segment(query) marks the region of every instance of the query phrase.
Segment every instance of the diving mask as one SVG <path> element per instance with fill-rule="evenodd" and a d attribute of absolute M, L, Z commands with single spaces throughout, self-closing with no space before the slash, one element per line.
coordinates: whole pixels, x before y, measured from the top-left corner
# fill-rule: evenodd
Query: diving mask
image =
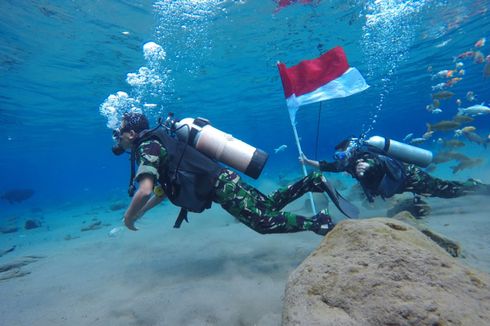
<path fill-rule="evenodd" d="M 124 152 L 125 154 L 125 149 L 119 144 L 120 138 L 123 131 L 120 129 L 114 129 L 112 135 L 113 139 L 116 143 L 116 144 L 112 146 L 112 151 L 114 155 L 118 156 L 123 154 Z"/>
<path fill-rule="evenodd" d="M 344 166 L 346 166 L 353 155 L 358 146 L 357 138 L 353 138 L 349 143 L 349 144 L 345 150 L 341 151 L 336 151 L 334 154 L 333 158 Z"/>

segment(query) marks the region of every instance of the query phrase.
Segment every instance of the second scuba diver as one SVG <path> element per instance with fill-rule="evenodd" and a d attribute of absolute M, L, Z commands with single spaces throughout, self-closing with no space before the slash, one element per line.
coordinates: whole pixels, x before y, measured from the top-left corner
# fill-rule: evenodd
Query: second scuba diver
<path fill-rule="evenodd" d="M 131 112 L 124 115 L 119 129 L 115 130 L 113 136 L 117 143 L 113 148 L 114 154 L 118 155 L 130 150 L 132 164 L 129 193 L 133 198 L 124 215 L 124 223 L 130 230 L 137 230 L 133 224 L 147 211 L 159 203 L 167 196 L 174 205 L 181 207 L 181 211 L 174 227 L 179 227 L 183 219 L 187 220 L 186 215 L 187 211 L 200 212 L 211 206 L 212 202 L 218 203 L 228 212 L 250 228 L 262 234 L 295 232 L 308 230 L 324 236 L 335 226 L 326 210 L 311 217 L 306 217 L 280 210 L 288 204 L 308 192 L 326 192 L 340 211 L 350 217 L 357 217 L 359 210 L 343 198 L 330 184 L 320 172 L 314 172 L 288 187 L 280 189 L 268 196 L 241 180 L 237 173 L 221 165 L 189 144 L 189 139 L 183 141 L 169 135 L 169 130 L 162 125 L 150 130 L 148 120 L 143 114 Z M 188 128 L 188 135 L 198 136 L 204 145 L 211 147 L 224 141 L 219 150 L 229 151 L 225 155 L 241 164 L 251 146 L 244 143 L 237 148 L 236 142 L 226 143 L 230 137 L 219 138 L 220 131 L 210 126 L 208 122 L 202 119 L 194 119 L 193 123 L 200 124 L 196 127 Z M 261 174 L 253 165 L 258 162 L 265 164 L 265 159 L 254 153 L 251 157 L 250 162 L 246 168 L 251 176 Z M 133 181 L 138 182 L 140 188 L 134 193 Z M 207 128 L 211 132 L 199 136 Z M 171 130 L 170 134 L 179 133 L 179 130 Z M 140 165 L 135 172 L 135 163 Z"/>
<path fill-rule="evenodd" d="M 333 172 L 347 172 L 359 182 L 369 202 L 373 202 L 375 195 L 384 198 L 388 198 L 394 195 L 409 192 L 423 196 L 430 197 L 453 198 L 471 194 L 477 194 L 490 195 L 490 186 L 475 179 L 469 179 L 464 182 L 443 180 L 430 175 L 414 164 L 408 164 L 389 156 L 386 152 L 352 137 L 348 137 L 335 146 L 334 162 L 310 160 L 304 154 L 299 157 L 300 162 L 320 169 L 320 171 Z M 392 141 L 397 146 L 396 150 L 400 153 L 406 150 L 405 156 L 416 161 L 416 157 L 410 158 L 409 155 L 415 155 L 413 149 L 418 150 L 412 146 Z M 375 136 L 376 140 L 384 138 Z"/>

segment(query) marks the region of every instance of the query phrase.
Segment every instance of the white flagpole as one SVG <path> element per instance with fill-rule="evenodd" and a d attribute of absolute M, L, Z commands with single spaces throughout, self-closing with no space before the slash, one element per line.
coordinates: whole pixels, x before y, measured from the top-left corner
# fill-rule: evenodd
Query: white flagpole
<path fill-rule="evenodd" d="M 302 156 L 303 153 L 301 147 L 299 140 L 299 137 L 297 132 L 295 119 L 294 117 L 297 110 L 297 108 L 289 108 L 290 118 L 291 123 L 295 138 L 296 143 L 298 150 L 299 156 Z M 311 204 L 311 207 L 314 215 L 317 213 L 315 204 L 313 198 L 313 196 L 311 192 L 309 192 L 309 196 Z M 308 175 L 304 162 L 302 165 L 302 169 L 305 177 Z"/>

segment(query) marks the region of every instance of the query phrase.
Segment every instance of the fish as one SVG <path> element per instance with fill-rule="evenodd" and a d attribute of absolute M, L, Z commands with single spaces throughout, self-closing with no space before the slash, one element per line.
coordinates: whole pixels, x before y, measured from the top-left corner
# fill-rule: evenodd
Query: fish
<path fill-rule="evenodd" d="M 462 103 L 461 99 L 457 99 L 456 102 L 457 106 L 460 107 L 461 107 Z"/>
<path fill-rule="evenodd" d="M 485 104 L 483 103 L 479 105 L 475 105 L 465 108 L 458 108 L 458 115 L 464 115 L 477 116 L 486 114 L 490 114 L 490 108 L 482 104 Z"/>
<path fill-rule="evenodd" d="M 11 189 L 13 190 L 6 191 L 0 198 L 1 199 L 7 200 L 10 204 L 23 202 L 24 201 L 28 199 L 34 195 L 34 190 L 30 189 Z"/>
<path fill-rule="evenodd" d="M 458 69 L 461 69 L 464 65 L 464 63 L 462 62 L 456 62 L 455 66 L 457 70 Z"/>
<path fill-rule="evenodd" d="M 484 37 L 480 39 L 473 45 L 477 48 L 480 48 L 484 46 L 486 42 L 486 38 Z"/>
<path fill-rule="evenodd" d="M 488 148 L 487 147 L 488 140 L 483 138 L 479 135 L 473 132 L 463 132 L 463 135 L 470 141 L 475 143 L 479 145 L 483 145 L 484 148 Z"/>
<path fill-rule="evenodd" d="M 436 154 L 433 159 L 432 162 L 436 164 L 444 163 L 455 160 L 458 161 L 462 161 L 469 160 L 470 158 L 460 153 L 448 151 L 444 151 Z"/>
<path fill-rule="evenodd" d="M 407 142 L 409 139 L 413 137 L 413 133 L 411 133 L 407 134 L 403 139 L 403 142 Z"/>
<path fill-rule="evenodd" d="M 450 120 L 442 120 L 442 121 L 432 124 L 427 123 L 426 125 L 428 129 L 427 131 L 448 131 L 453 130 L 459 127 L 461 123 Z"/>
<path fill-rule="evenodd" d="M 437 108 L 431 111 L 432 114 L 437 114 L 442 113 L 442 110 L 439 108 Z"/>
<path fill-rule="evenodd" d="M 444 146 L 450 148 L 457 148 L 465 146 L 465 143 L 456 139 L 449 139 L 451 140 L 444 141 Z"/>
<path fill-rule="evenodd" d="M 422 135 L 422 138 L 427 140 L 431 138 L 434 132 L 435 131 L 428 131 Z"/>
<path fill-rule="evenodd" d="M 437 99 L 433 99 L 433 108 L 439 108 L 440 106 L 440 101 Z"/>
<path fill-rule="evenodd" d="M 490 77 L 490 55 L 487 55 L 486 60 L 485 58 L 486 63 L 483 70 L 483 74 L 484 78 L 486 78 Z"/>
<path fill-rule="evenodd" d="M 472 132 L 476 130 L 476 127 L 472 126 L 467 126 L 463 128 L 460 130 L 463 132 Z"/>
<path fill-rule="evenodd" d="M 483 63 L 485 60 L 485 58 L 482 52 L 478 51 L 476 51 L 474 57 L 474 63 L 479 64 Z"/>
<path fill-rule="evenodd" d="M 452 70 L 441 70 L 432 76 L 432 79 L 441 78 L 449 78 L 453 75 L 454 71 Z"/>
<path fill-rule="evenodd" d="M 451 98 L 454 94 L 453 92 L 447 91 L 440 91 L 440 92 L 433 94 L 432 93 L 432 98 L 435 99 L 447 99 Z"/>
<path fill-rule="evenodd" d="M 462 59 L 473 58 L 475 54 L 475 52 L 473 51 L 467 51 L 465 52 L 464 52 L 458 55 L 455 59 Z"/>
<path fill-rule="evenodd" d="M 472 168 L 480 165 L 483 163 L 483 159 L 479 158 L 475 158 L 477 159 L 470 159 L 459 162 L 460 163 L 455 166 L 452 166 L 451 168 L 452 170 L 453 175 L 454 174 L 465 169 Z"/>
<path fill-rule="evenodd" d="M 441 90 L 442 90 L 446 87 L 446 83 L 440 83 L 434 86 L 430 86 L 432 87 L 432 91 Z"/>
<path fill-rule="evenodd" d="M 435 45 L 434 47 L 439 48 L 446 46 L 451 40 L 452 39 L 447 39 L 449 40 L 446 40 L 440 43 Z"/>
<path fill-rule="evenodd" d="M 468 91 L 466 95 L 466 97 L 467 101 L 471 102 L 475 100 L 476 97 L 475 96 L 473 91 Z"/>
<path fill-rule="evenodd" d="M 287 145 L 284 144 L 280 146 L 279 147 L 274 149 L 274 151 L 276 154 L 281 152 L 287 149 Z"/>
<path fill-rule="evenodd" d="M 461 123 L 465 123 L 474 121 L 474 118 L 471 117 L 466 115 L 457 115 L 453 117 L 453 121 L 455 121 Z"/>
<path fill-rule="evenodd" d="M 445 83 L 446 87 L 451 87 L 458 83 L 458 82 L 462 80 L 463 79 L 459 77 L 455 77 L 451 79 Z"/>
<path fill-rule="evenodd" d="M 410 144 L 421 144 L 425 142 L 427 140 L 424 138 L 413 138 L 410 142 Z"/>

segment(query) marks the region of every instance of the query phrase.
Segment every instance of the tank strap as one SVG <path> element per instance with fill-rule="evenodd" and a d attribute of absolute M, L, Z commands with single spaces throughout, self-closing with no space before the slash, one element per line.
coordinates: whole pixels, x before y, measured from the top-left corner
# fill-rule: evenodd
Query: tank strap
<path fill-rule="evenodd" d="M 387 153 L 389 148 L 390 148 L 390 140 L 389 138 L 385 138 L 385 141 L 383 150 L 386 154 Z"/>

